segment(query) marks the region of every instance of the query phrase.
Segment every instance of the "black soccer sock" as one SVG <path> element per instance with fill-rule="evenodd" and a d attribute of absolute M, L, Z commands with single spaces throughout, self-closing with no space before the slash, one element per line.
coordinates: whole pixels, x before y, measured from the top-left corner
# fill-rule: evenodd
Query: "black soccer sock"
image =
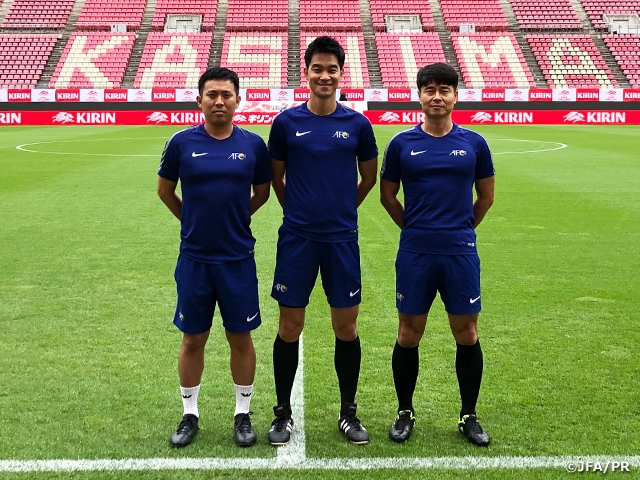
<path fill-rule="evenodd" d="M 455 363 L 460 392 L 462 406 L 460 415 L 475 414 L 475 410 L 480 389 L 483 370 L 483 356 L 479 340 L 475 344 L 470 346 L 457 344 L 456 361 Z"/>
<path fill-rule="evenodd" d="M 345 341 L 341 340 L 336 337 L 335 344 L 334 363 L 340 390 L 341 403 L 355 403 L 355 397 L 357 389 L 359 377 L 361 361 L 361 346 L 359 336 L 351 341 Z"/>
<path fill-rule="evenodd" d="M 284 406 L 290 410 L 291 408 L 290 401 L 292 389 L 298 364 L 299 350 L 299 340 L 292 342 L 285 342 L 278 334 L 274 342 L 273 351 L 273 362 L 275 385 L 278 405 Z"/>
<path fill-rule="evenodd" d="M 419 367 L 419 347 L 407 348 L 403 347 L 396 341 L 392 356 L 392 367 L 394 383 L 398 400 L 398 411 L 409 410 L 414 411 L 412 403 L 413 396 L 417 382 Z"/>

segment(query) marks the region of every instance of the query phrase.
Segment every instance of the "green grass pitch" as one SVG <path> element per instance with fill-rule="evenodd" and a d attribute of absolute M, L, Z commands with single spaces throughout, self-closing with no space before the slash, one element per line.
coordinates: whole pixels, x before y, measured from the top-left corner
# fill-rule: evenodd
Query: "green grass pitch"
<path fill-rule="evenodd" d="M 364 294 L 359 321 L 363 358 L 358 400 L 360 417 L 373 438 L 365 448 L 347 444 L 337 430 L 338 389 L 333 366 L 333 338 L 326 301 L 318 282 L 308 309 L 304 340 L 304 382 L 306 457 L 344 459 L 474 457 L 630 457 L 640 452 L 639 330 L 636 325 L 640 304 L 640 128 L 632 126 L 477 126 L 492 148 L 497 171 L 496 202 L 477 231 L 483 271 L 483 308 L 479 329 L 485 355 L 485 371 L 478 409 L 482 424 L 492 436 L 492 446 L 481 450 L 467 443 L 455 429 L 459 403 L 454 366 L 455 347 L 442 306 L 437 299 L 420 349 L 421 370 L 414 402 L 418 421 L 410 442 L 395 446 L 386 436 L 396 411 L 390 361 L 397 327 L 393 269 L 399 231 L 379 204 L 377 186 L 360 208 L 360 238 Z M 255 447 L 243 450 L 234 446 L 232 428 L 234 397 L 228 365 L 228 350 L 217 314 L 208 347 L 200 400 L 201 431 L 193 445 L 180 451 L 169 448 L 168 438 L 181 417 L 176 360 L 181 336 L 171 322 L 176 299 L 173 272 L 179 244 L 179 224 L 156 196 L 156 172 L 164 142 L 178 127 L 7 127 L 0 129 L 0 471 L 0 478 L 185 478 L 344 478 L 416 478 L 416 471 L 383 469 L 348 472 L 337 470 L 166 470 L 9 473 L 5 461 L 69 459 L 274 459 L 277 451 L 266 442 L 275 398 L 270 350 L 277 330 L 277 306 L 269 296 L 274 265 L 276 237 L 282 214 L 274 194 L 253 219 L 263 324 L 254 334 L 258 363 L 252 411 L 259 440 Z M 504 467 L 481 471 L 482 478 L 560 478 L 567 474 L 562 467 L 520 469 Z M 418 478 L 477 478 L 478 472 L 452 468 L 417 472 Z M 408 127 L 375 127 L 381 155 L 392 134 Z M 266 138 L 268 127 L 251 128 Z"/>

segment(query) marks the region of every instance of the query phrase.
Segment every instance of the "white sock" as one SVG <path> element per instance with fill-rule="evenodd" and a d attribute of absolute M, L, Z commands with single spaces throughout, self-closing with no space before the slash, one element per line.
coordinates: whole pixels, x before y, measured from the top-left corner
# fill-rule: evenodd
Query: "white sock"
<path fill-rule="evenodd" d="M 200 388 L 200 385 L 193 387 L 180 387 L 183 405 L 184 411 L 183 415 L 192 414 L 199 418 L 198 405 L 198 396 Z"/>
<path fill-rule="evenodd" d="M 234 384 L 236 397 L 236 406 L 235 410 L 234 417 L 241 413 L 249 413 L 250 409 L 250 405 L 252 393 L 253 385 L 245 386 Z"/>

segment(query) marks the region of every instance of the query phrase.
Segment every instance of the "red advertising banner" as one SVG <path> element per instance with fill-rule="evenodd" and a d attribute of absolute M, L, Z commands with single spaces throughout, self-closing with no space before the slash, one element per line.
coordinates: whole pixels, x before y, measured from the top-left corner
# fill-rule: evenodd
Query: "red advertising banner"
<path fill-rule="evenodd" d="M 504 102 L 506 94 L 505 93 L 505 89 L 482 89 L 482 101 L 500 102 Z"/>
<path fill-rule="evenodd" d="M 271 101 L 271 89 L 247 89 L 246 98 L 247 101 Z"/>
<path fill-rule="evenodd" d="M 104 89 L 104 102 L 127 102 L 128 96 L 128 89 Z"/>
<path fill-rule="evenodd" d="M 604 125 L 619 124 L 632 125 L 640 124 L 640 110 L 618 111 L 619 110 L 606 111 L 568 110 L 525 110 L 511 111 L 489 110 L 454 110 L 452 114 L 454 121 L 459 124 L 471 125 L 476 124 L 484 124 L 489 125 L 498 124 L 531 125 L 535 124 L 540 125 L 585 124 Z M 368 110 L 363 113 L 374 125 L 411 125 L 421 123 L 424 119 L 424 113 L 420 111 L 376 111 Z"/>
<path fill-rule="evenodd" d="M 294 101 L 305 101 L 309 100 L 310 96 L 310 91 L 307 89 L 294 89 Z"/>
<path fill-rule="evenodd" d="M 201 111 L 96 111 L 91 112 L 81 111 L 28 111 L 14 112 L 0 111 L 0 125 L 132 125 L 192 125 L 202 123 L 204 119 Z M 241 125 L 271 125 L 273 118 L 280 112 L 263 112 L 259 113 L 243 112 L 234 114 L 234 123 Z"/>
<path fill-rule="evenodd" d="M 364 89 L 351 89 L 345 88 L 340 90 L 341 95 L 344 94 L 347 101 L 365 101 L 365 93 Z"/>
<path fill-rule="evenodd" d="M 80 89 L 57 89 L 55 92 L 55 96 L 56 102 L 80 102 Z"/>
<path fill-rule="evenodd" d="M 176 102 L 176 92 L 174 88 L 168 89 L 163 89 L 157 88 L 152 90 L 152 102 Z"/>
<path fill-rule="evenodd" d="M 595 101 L 595 102 L 599 101 L 600 95 L 600 89 L 596 88 L 578 88 L 576 91 L 576 101 L 580 102 L 587 101 Z"/>
<path fill-rule="evenodd" d="M 388 88 L 388 101 L 391 102 L 405 101 L 407 102 L 411 101 L 411 89 L 407 88 Z"/>
<path fill-rule="evenodd" d="M 529 101 L 553 101 L 553 93 L 551 89 L 539 89 L 533 88 L 529 90 Z"/>
<path fill-rule="evenodd" d="M 626 102 L 636 102 L 640 101 L 640 90 L 638 89 L 624 89 L 623 92 L 623 101 Z"/>
<path fill-rule="evenodd" d="M 32 90 L 28 89 L 8 89 L 8 102 L 31 102 Z"/>

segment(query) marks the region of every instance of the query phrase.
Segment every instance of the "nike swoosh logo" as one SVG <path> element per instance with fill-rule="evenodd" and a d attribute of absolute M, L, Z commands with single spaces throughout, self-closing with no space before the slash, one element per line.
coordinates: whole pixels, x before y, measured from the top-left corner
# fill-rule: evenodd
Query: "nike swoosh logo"
<path fill-rule="evenodd" d="M 301 132 L 296 131 L 296 135 L 297 137 L 305 135 L 309 133 L 311 133 L 311 131 Z"/>
<path fill-rule="evenodd" d="M 480 298 L 480 296 L 479 296 L 474 299 L 470 299 L 470 303 L 472 304 L 477 302 Z"/>
<path fill-rule="evenodd" d="M 351 292 L 349 293 L 350 297 L 352 297 L 356 295 L 360 290 L 361 289 L 357 289 L 355 292 Z"/>
<path fill-rule="evenodd" d="M 259 312 L 255 312 L 257 313 L 255 314 L 254 315 L 250 317 L 248 316 L 246 320 L 248 321 L 246 322 L 250 322 L 254 319 L 255 319 Z"/>
<path fill-rule="evenodd" d="M 241 396 L 246 398 L 251 396 L 251 393 L 241 393 Z"/>
<path fill-rule="evenodd" d="M 411 153 L 412 156 L 418 155 L 426 152 L 428 150 L 418 151 L 416 152 L 412 150 Z"/>
<path fill-rule="evenodd" d="M 200 153 L 192 152 L 192 157 L 194 158 L 206 155 L 208 154 L 208 152 Z"/>

